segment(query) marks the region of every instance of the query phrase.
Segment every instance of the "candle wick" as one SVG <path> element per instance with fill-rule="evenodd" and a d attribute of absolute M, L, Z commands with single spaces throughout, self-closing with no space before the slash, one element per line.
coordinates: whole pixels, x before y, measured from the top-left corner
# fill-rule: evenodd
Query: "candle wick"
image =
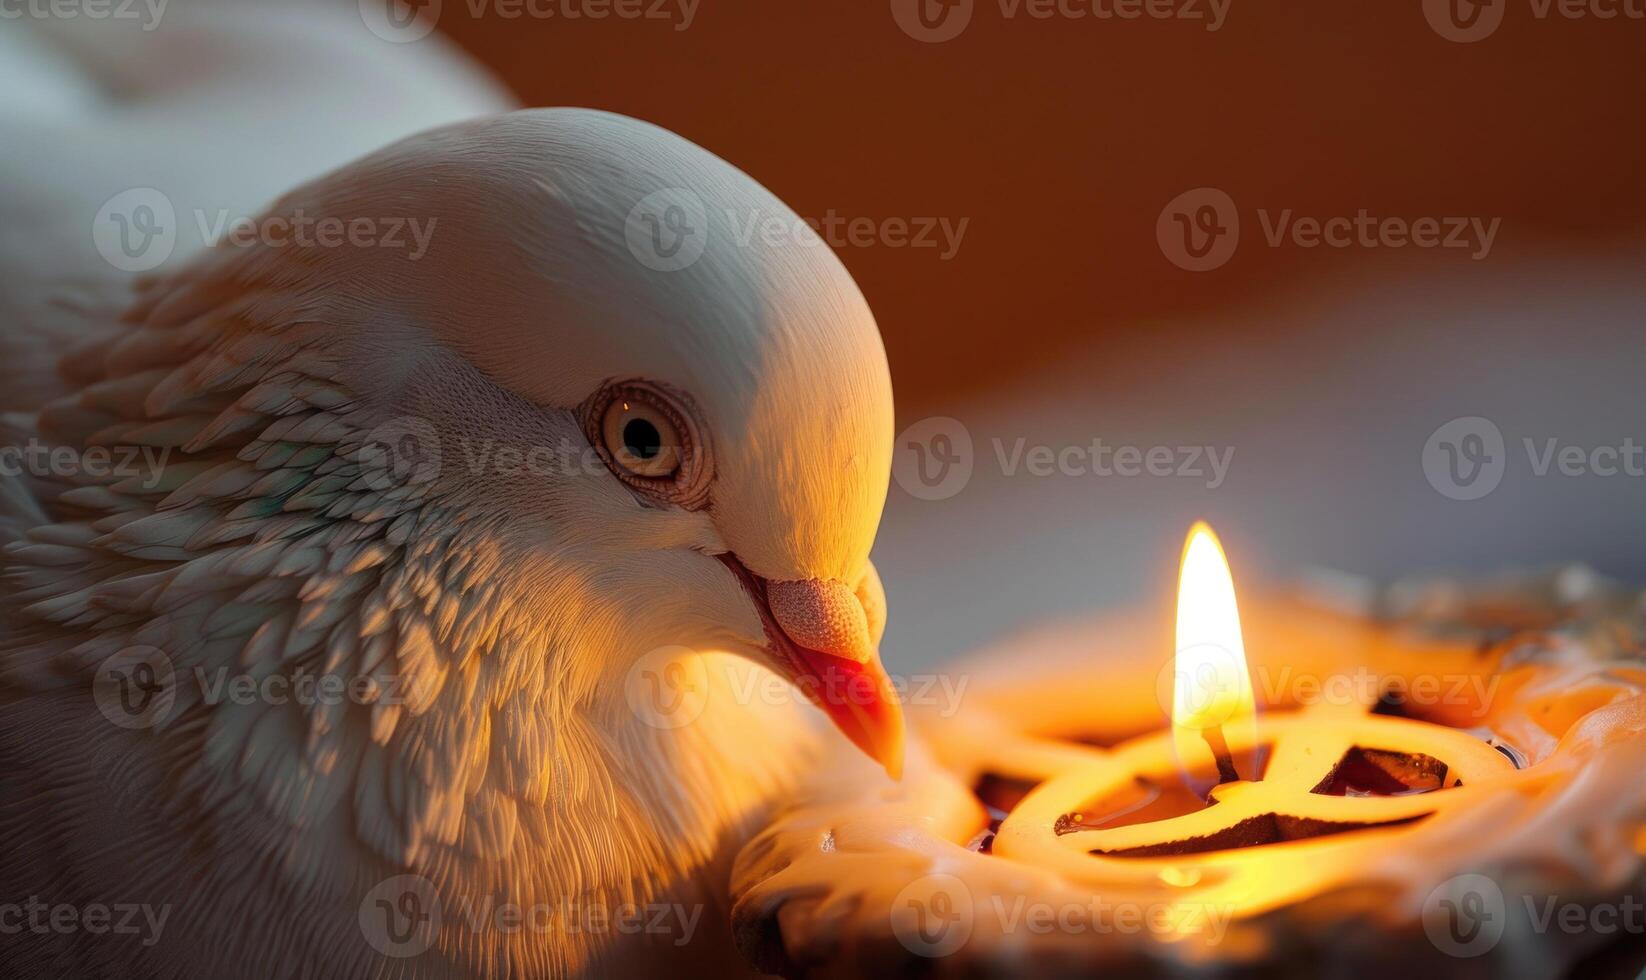
<path fill-rule="evenodd" d="M 1202 729 L 1202 735 L 1212 752 L 1216 761 L 1219 778 L 1219 785 L 1240 780 L 1240 776 L 1235 766 L 1222 729 L 1219 724 Z"/>

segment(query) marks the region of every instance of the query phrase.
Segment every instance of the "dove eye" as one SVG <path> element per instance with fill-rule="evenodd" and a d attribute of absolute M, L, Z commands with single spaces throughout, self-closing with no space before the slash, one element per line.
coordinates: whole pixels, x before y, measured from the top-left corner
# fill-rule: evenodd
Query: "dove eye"
<path fill-rule="evenodd" d="M 696 420 L 696 408 L 687 396 L 661 384 L 638 380 L 607 384 L 581 408 L 585 432 L 608 467 L 623 483 L 648 496 L 692 509 L 707 504 L 707 489 L 711 473 L 707 443 Z"/>

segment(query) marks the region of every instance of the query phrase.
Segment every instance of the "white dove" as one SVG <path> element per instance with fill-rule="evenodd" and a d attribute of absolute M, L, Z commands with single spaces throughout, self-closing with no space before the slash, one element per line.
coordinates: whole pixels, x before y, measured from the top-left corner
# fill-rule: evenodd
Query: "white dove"
<path fill-rule="evenodd" d="M 560 108 L 517 112 L 451 125 L 399 142 L 285 195 L 258 222 L 261 229 L 331 218 L 430 227 L 425 255 L 380 244 L 227 243 L 139 286 L 130 302 L 39 306 L 29 336 L 43 345 L 83 337 L 60 361 L 56 397 L 8 416 L 0 440 L 12 463 L 0 477 L 0 663 L 1 901 L 140 905 L 165 924 L 144 937 L 29 928 L 7 940 L 13 968 L 79 976 L 552 976 L 624 969 L 641 947 L 680 956 L 678 928 L 659 938 L 568 916 L 579 908 L 615 916 L 635 903 L 712 900 L 719 860 L 832 737 L 808 726 L 809 707 L 727 667 L 748 660 L 791 682 L 892 773 L 900 766 L 903 716 L 876 654 L 885 604 L 869 555 L 890 475 L 892 394 L 883 347 L 865 300 L 831 250 L 805 235 L 740 235 L 745 222 L 800 223 L 778 199 L 728 163 L 657 127 L 612 114 Z M 661 692 L 695 697 L 692 717 L 653 714 L 635 692 Z M 0 367 L 13 391 L 42 387 L 20 364 Z M 560 917 L 510 927 L 504 907 Z M 725 923 L 698 922 L 698 946 Z"/>

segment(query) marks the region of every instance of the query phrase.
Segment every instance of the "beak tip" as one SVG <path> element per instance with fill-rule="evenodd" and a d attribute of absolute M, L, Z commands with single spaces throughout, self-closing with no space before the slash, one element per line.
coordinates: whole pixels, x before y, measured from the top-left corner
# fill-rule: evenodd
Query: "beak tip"
<path fill-rule="evenodd" d="M 905 756 L 904 745 L 905 737 L 900 718 L 895 728 L 879 733 L 871 733 L 867 731 L 847 732 L 848 737 L 863 754 L 880 766 L 891 780 L 899 781 L 903 775 Z"/>
<path fill-rule="evenodd" d="M 892 781 L 900 781 L 904 770 L 906 734 L 903 712 L 894 695 L 893 699 L 884 703 L 884 712 L 876 729 L 870 733 L 861 747 L 869 757 L 878 762 Z"/>
<path fill-rule="evenodd" d="M 867 713 L 872 717 L 864 719 L 865 737 L 860 745 L 870 757 L 881 765 L 890 779 L 897 782 L 901 779 L 904 767 L 906 741 L 907 737 L 904 714 L 896 693 L 887 682 L 885 699 L 875 706 L 880 710 Z"/>
<path fill-rule="evenodd" d="M 884 769 L 888 777 L 895 782 L 901 781 L 904 765 L 902 748 L 900 744 L 896 751 L 881 761 Z"/>

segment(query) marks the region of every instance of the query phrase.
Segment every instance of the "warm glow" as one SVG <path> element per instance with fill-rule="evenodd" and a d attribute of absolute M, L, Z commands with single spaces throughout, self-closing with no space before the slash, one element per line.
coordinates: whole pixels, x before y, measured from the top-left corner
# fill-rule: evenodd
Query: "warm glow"
<path fill-rule="evenodd" d="M 1174 740 L 1181 766 L 1199 776 L 1213 772 L 1213 755 L 1204 734 L 1219 730 L 1230 745 L 1255 745 L 1255 706 L 1230 568 L 1218 538 L 1209 525 L 1198 521 L 1190 530 L 1181 562 L 1175 637 L 1176 642 L 1172 713 Z"/>

